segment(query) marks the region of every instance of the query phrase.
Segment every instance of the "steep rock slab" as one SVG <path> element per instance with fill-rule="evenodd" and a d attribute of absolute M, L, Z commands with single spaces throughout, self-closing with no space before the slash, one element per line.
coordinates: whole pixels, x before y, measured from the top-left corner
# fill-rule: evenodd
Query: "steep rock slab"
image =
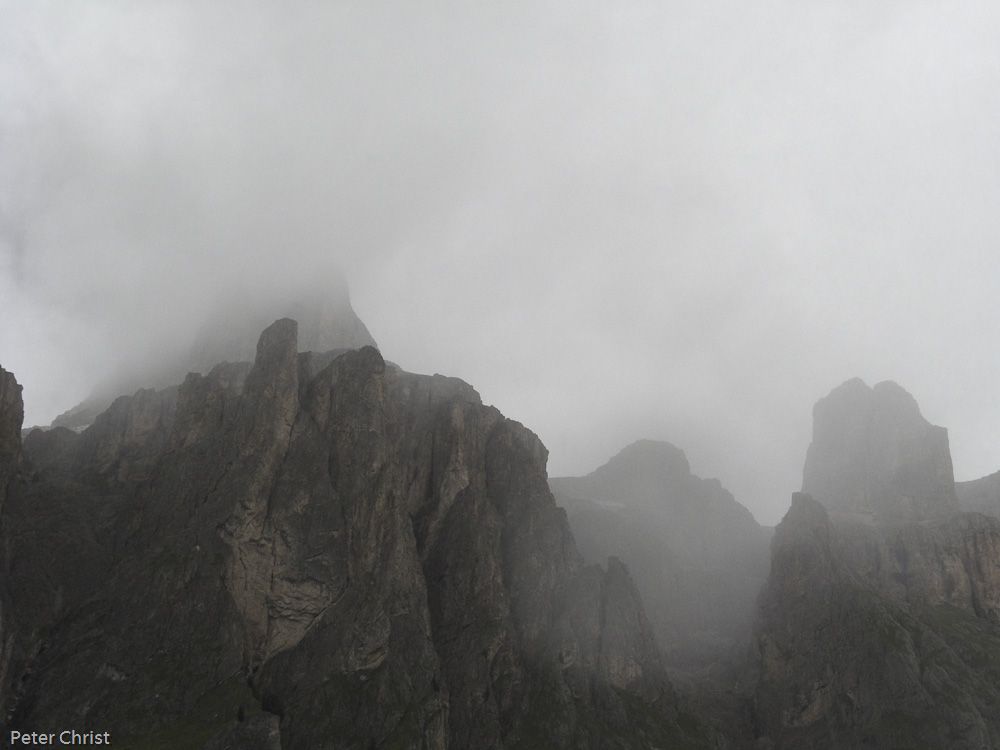
<path fill-rule="evenodd" d="M 888 381 L 869 387 L 858 378 L 841 384 L 815 405 L 813 412 L 813 438 L 808 450 L 804 469 L 803 490 L 833 511 L 864 514 L 879 520 L 913 520 L 941 517 L 958 511 L 947 430 L 930 424 L 923 418 L 913 397 L 895 383 Z"/>

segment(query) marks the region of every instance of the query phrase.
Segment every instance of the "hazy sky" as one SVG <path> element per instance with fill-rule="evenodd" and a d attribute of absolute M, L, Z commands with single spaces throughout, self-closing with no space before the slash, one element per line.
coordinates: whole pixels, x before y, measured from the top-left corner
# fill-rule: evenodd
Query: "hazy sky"
<path fill-rule="evenodd" d="M 718 477 L 764 524 L 779 521 L 800 481 L 814 402 L 848 377 L 896 380 L 915 396 L 928 420 L 949 427 L 957 479 L 972 479 L 1000 469 L 1000 352 L 994 340 L 1000 313 L 1000 7 L 994 2 L 834 2 L 296 3 L 0 0 L 0 363 L 24 384 L 27 424 L 45 423 L 86 396 L 109 369 L 190 337 L 204 308 L 227 291 L 321 277 L 343 267 L 355 306 L 387 357 L 411 371 L 460 376 L 509 416 L 535 430 L 549 448 L 551 475 L 587 473 L 638 437 L 668 440 L 685 450 L 697 475 Z"/>

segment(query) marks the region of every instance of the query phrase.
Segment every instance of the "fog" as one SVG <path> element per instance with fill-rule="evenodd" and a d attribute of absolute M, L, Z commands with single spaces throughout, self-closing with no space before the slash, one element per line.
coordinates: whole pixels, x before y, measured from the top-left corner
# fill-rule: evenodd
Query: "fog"
<path fill-rule="evenodd" d="M 1000 8 L 989 2 L 446 3 L 0 2 L 0 363 L 24 385 L 27 424 L 47 424 L 115 371 L 178 350 L 219 301 L 346 277 L 354 306 L 387 357 L 410 371 L 456 375 L 475 385 L 485 401 L 536 431 L 550 450 L 550 475 L 586 474 L 636 438 L 666 439 L 685 450 L 696 474 L 718 478 L 762 523 L 775 524 L 800 486 L 814 402 L 849 377 L 897 381 L 914 395 L 929 421 L 949 427 L 957 479 L 974 479 L 1000 469 L 1000 367 L 992 329 L 1000 314 Z"/>

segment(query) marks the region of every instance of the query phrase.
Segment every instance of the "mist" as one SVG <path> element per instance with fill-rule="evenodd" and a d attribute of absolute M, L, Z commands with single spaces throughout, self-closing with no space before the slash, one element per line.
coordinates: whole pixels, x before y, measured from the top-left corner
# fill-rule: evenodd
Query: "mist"
<path fill-rule="evenodd" d="M 217 305 L 347 279 L 353 304 L 386 357 L 408 370 L 462 377 L 505 414 L 534 430 L 550 450 L 551 476 L 588 473 L 637 438 L 668 440 L 685 451 L 696 475 L 717 478 L 763 523 L 775 524 L 800 485 L 814 402 L 846 379 L 895 380 L 915 396 L 929 422 L 949 427 L 956 479 L 973 479 L 1000 469 L 998 362 L 989 334 L 998 314 L 1000 211 L 1000 11 L 991 3 L 622 4 L 380 5 L 350 3 L 0 2 L 0 363 L 24 384 L 25 424 L 47 424 L 116 372 L 176 355 Z"/>

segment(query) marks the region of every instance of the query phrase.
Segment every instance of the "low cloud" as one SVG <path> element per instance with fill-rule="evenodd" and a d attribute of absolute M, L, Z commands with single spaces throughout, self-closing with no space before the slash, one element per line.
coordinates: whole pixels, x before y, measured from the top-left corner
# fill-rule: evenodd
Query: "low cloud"
<path fill-rule="evenodd" d="M 998 311 L 1000 156 L 994 130 L 1000 115 L 1000 13 L 988 3 L 665 6 L 661 4 L 377 7 L 359 3 L 1 3 L 0 56 L 0 361 L 24 382 L 29 422 L 45 422 L 77 401 L 112 370 L 181 346 L 218 300 L 346 275 L 357 309 L 388 357 L 406 368 L 462 376 L 502 410 L 537 431 L 550 449 L 552 474 L 585 473 L 640 436 L 671 441 L 687 451 L 697 474 L 717 476 L 764 522 L 776 522 L 798 487 L 814 401 L 847 378 L 896 379 L 916 396 L 930 420 L 950 427 L 957 474 L 966 479 L 996 471 L 997 365 L 987 334 Z"/>

